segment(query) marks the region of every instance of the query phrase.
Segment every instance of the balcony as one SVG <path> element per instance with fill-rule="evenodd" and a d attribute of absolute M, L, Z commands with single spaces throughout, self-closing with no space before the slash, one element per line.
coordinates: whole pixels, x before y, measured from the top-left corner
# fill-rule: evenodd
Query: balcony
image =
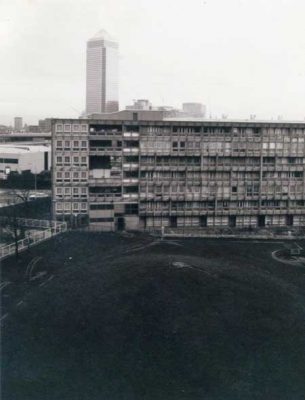
<path fill-rule="evenodd" d="M 139 148 L 123 148 L 123 151 L 124 155 L 138 155 L 139 153 Z"/>
<path fill-rule="evenodd" d="M 139 138 L 139 133 L 137 132 L 123 132 L 123 137 L 126 138 L 130 139 L 131 137 L 131 139 L 136 138 L 134 139 Z"/>
<path fill-rule="evenodd" d="M 124 186 L 126 184 L 138 184 L 139 180 L 138 178 L 124 178 L 123 181 Z"/>
<path fill-rule="evenodd" d="M 121 156 L 122 154 L 122 148 L 118 147 L 90 147 L 89 150 L 89 154 L 92 155 L 102 155 L 117 156 Z"/>
<path fill-rule="evenodd" d="M 124 163 L 123 165 L 123 169 L 134 170 L 138 169 L 139 168 L 139 164 L 137 163 Z"/>
<path fill-rule="evenodd" d="M 90 203 L 95 202 L 115 202 L 119 201 L 122 197 L 122 195 L 120 194 L 112 194 L 94 193 L 90 193 L 89 199 Z"/>
<path fill-rule="evenodd" d="M 123 199 L 128 200 L 137 200 L 139 196 L 138 193 L 124 193 L 123 195 Z"/>

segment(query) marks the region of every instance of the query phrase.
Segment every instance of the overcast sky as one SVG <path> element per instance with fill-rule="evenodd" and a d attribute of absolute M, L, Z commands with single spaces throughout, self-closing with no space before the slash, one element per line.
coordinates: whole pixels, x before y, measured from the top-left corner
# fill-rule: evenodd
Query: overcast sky
<path fill-rule="evenodd" d="M 120 77 L 119 81 L 120 109 L 131 103 L 134 98 L 148 98 L 156 105 L 170 105 L 181 107 L 181 102 L 194 101 L 205 103 L 211 116 L 227 114 L 231 117 L 247 118 L 251 114 L 256 114 L 258 118 L 276 118 L 280 114 L 286 119 L 305 119 L 305 32 L 304 28 L 305 0 L 70 0 L 0 0 L 0 123 L 11 124 L 14 116 L 23 116 L 25 123 L 35 124 L 40 117 L 78 117 L 85 107 L 85 69 L 86 41 L 101 29 L 105 29 L 120 42 Z"/>

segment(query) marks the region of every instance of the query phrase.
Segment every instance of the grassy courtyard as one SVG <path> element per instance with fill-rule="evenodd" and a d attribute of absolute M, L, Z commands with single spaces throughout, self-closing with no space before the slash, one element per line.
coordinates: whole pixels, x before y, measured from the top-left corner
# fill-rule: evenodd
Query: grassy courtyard
<path fill-rule="evenodd" d="M 162 241 L 142 234 L 128 235 L 70 232 L 22 253 L 18 263 L 13 257 L 4 261 L 2 267 L 2 282 L 8 282 L 2 291 L 2 383 L 2 400 L 75 400 L 128 400 L 147 399 L 174 400 L 305 399 L 305 268 L 278 262 L 271 257 L 272 252 L 288 247 L 286 242 L 273 242 L 191 239 Z M 300 241 L 299 245 L 305 248 L 305 243 Z"/>

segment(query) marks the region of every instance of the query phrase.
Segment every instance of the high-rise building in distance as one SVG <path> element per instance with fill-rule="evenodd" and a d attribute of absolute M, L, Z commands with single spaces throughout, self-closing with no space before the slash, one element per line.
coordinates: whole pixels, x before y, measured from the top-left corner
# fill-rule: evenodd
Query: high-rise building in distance
<path fill-rule="evenodd" d="M 14 120 L 14 127 L 15 131 L 21 131 L 23 127 L 23 121 L 22 117 L 15 117 Z"/>
<path fill-rule="evenodd" d="M 105 30 L 101 30 L 93 37 L 87 41 L 87 61 L 86 84 L 86 111 L 87 115 L 94 113 L 108 113 L 118 111 L 119 106 L 118 97 L 118 44 Z"/>
<path fill-rule="evenodd" d="M 183 103 L 182 107 L 183 113 L 184 113 L 188 116 L 193 117 L 201 117 L 201 118 L 205 117 L 206 111 L 206 106 L 200 103 L 191 102 L 187 102 L 189 103 Z"/>

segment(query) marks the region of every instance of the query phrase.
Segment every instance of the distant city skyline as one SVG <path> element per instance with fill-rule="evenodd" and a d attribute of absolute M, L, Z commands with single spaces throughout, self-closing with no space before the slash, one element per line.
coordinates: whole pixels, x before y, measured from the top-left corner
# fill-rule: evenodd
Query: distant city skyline
<path fill-rule="evenodd" d="M 15 115 L 23 117 L 24 123 L 34 124 L 40 119 L 50 117 L 77 117 L 85 110 L 86 62 L 86 41 L 100 29 L 104 29 L 116 37 L 120 43 L 120 109 L 124 109 L 135 98 L 147 98 L 154 104 L 178 107 L 185 102 L 199 102 L 207 105 L 207 116 L 218 117 L 224 114 L 232 118 L 249 118 L 250 114 L 256 115 L 258 119 L 282 118 L 304 120 L 305 76 L 305 37 L 303 31 L 304 2 L 300 0 L 258 0 L 254 2 L 250 0 L 192 0 L 191 4 L 184 1 L 176 1 L 174 13 L 171 0 L 150 2 L 145 0 L 73 0 L 14 0 L 2 0 L 0 6 L 0 39 L 2 44 L 0 50 L 0 124 L 13 124 Z"/>

